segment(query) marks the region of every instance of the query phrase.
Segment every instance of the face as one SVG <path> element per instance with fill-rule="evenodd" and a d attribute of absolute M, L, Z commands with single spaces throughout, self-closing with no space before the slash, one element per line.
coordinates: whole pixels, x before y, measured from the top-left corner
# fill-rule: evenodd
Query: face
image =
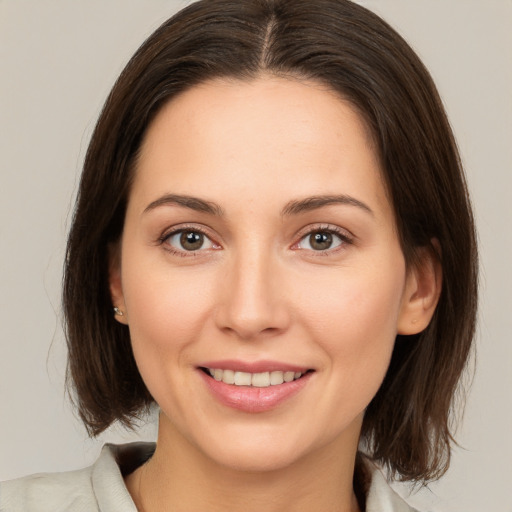
<path fill-rule="evenodd" d="M 326 450 L 356 450 L 364 410 L 380 386 L 387 369 L 397 332 L 410 321 L 409 300 L 415 280 L 408 274 L 396 232 L 393 211 L 384 188 L 378 161 L 362 119 L 349 104 L 317 83 L 263 77 L 251 82 L 215 81 L 191 89 L 164 106 L 151 125 L 144 140 L 127 209 L 119 262 L 110 273 L 113 302 L 126 312 L 119 320 L 128 324 L 137 365 L 150 392 L 162 410 L 160 428 L 214 462 L 231 467 L 257 470 L 283 467 Z"/>

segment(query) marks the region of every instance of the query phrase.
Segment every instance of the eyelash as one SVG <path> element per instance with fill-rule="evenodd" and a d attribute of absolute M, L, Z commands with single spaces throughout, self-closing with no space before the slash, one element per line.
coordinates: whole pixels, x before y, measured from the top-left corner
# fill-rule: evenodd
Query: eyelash
<path fill-rule="evenodd" d="M 174 248 L 168 242 L 171 237 L 184 232 L 200 233 L 214 245 L 218 246 L 219 245 L 212 241 L 211 237 L 206 230 L 199 226 L 195 225 L 183 225 L 178 228 L 175 228 L 170 231 L 164 232 L 158 239 L 158 244 L 163 246 L 164 250 L 165 250 L 174 255 L 182 257 L 193 257 L 198 256 L 201 251 L 200 250 L 194 251 L 179 250 Z"/>
<path fill-rule="evenodd" d="M 299 250 L 307 250 L 315 256 L 327 256 L 340 250 L 345 249 L 347 245 L 351 245 L 355 242 L 353 236 L 343 229 L 336 226 L 323 224 L 325 225 L 310 226 L 300 234 L 300 238 L 298 242 L 294 243 L 292 247 L 296 247 Z M 333 248 L 322 250 L 301 249 L 297 247 L 301 242 L 315 233 L 326 233 L 334 235 L 340 239 L 340 244 Z"/>
<path fill-rule="evenodd" d="M 346 245 L 352 245 L 354 241 L 353 237 L 344 230 L 336 226 L 328 225 L 318 225 L 309 227 L 299 235 L 300 239 L 291 246 L 297 250 L 307 250 L 316 256 L 326 256 L 332 253 L 344 249 Z M 197 257 L 202 250 L 190 251 L 174 249 L 168 242 L 171 237 L 184 232 L 200 233 L 214 245 L 220 248 L 220 245 L 212 241 L 211 237 L 205 229 L 200 226 L 194 225 L 184 225 L 163 233 L 158 239 L 158 244 L 163 246 L 165 250 L 174 255 L 182 257 Z M 316 250 L 299 248 L 298 246 L 304 239 L 316 233 L 326 233 L 334 235 L 340 239 L 340 244 L 333 248 L 329 248 L 324 250 Z"/>

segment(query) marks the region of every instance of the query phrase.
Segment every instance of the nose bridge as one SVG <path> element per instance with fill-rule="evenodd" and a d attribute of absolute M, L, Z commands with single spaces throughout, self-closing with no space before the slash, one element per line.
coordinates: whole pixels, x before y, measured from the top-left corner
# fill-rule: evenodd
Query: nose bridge
<path fill-rule="evenodd" d="M 225 282 L 220 285 L 224 287 L 223 299 L 219 305 L 218 318 L 220 328 L 234 332 L 241 338 L 246 339 L 254 338 L 264 332 L 269 333 L 282 330 L 286 327 L 288 319 L 284 298 L 281 292 L 279 266 L 276 256 L 267 244 L 252 241 L 234 251 L 229 259 L 229 264 L 225 278 Z"/>

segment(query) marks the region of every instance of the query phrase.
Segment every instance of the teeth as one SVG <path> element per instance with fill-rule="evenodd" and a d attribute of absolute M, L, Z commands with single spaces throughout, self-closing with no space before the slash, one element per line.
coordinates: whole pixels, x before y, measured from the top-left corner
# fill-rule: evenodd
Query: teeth
<path fill-rule="evenodd" d="M 249 373 L 244 372 L 240 372 L 236 371 L 234 375 L 234 384 L 240 386 L 244 385 L 249 386 L 251 385 L 252 377 L 253 376 Z M 223 372 L 222 370 L 219 371 Z"/>
<path fill-rule="evenodd" d="M 228 384 L 234 384 L 235 382 L 235 372 L 231 370 L 224 370 L 222 376 L 222 381 Z"/>
<path fill-rule="evenodd" d="M 270 386 L 270 376 L 269 372 L 265 372 L 263 373 L 258 373 L 252 374 L 252 386 L 257 387 L 266 387 Z"/>
<path fill-rule="evenodd" d="M 288 371 L 284 373 L 284 380 L 285 382 L 289 382 L 293 381 L 295 377 L 295 373 L 290 371 Z"/>
<path fill-rule="evenodd" d="M 302 376 L 302 372 L 285 371 L 287 372 L 277 371 L 257 373 L 251 373 L 238 371 L 207 368 L 209 374 L 217 381 L 221 381 L 227 384 L 233 384 L 237 386 L 270 387 L 268 386 L 278 385 L 296 380 Z"/>
<path fill-rule="evenodd" d="M 279 371 L 274 371 L 269 374 L 270 385 L 279 385 L 283 383 L 284 381 L 284 376 L 283 372 Z"/>

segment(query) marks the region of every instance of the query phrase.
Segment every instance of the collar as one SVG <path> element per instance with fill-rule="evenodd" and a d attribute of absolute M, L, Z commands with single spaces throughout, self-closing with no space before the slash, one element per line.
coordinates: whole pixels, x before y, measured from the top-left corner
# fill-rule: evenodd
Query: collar
<path fill-rule="evenodd" d="M 151 458 L 156 448 L 156 443 L 137 442 L 122 445 L 106 444 L 103 448 L 99 458 L 93 467 L 92 479 L 94 490 L 100 510 L 123 510 L 123 512 L 138 512 L 124 483 L 123 477 L 131 472 Z M 365 481 L 363 485 L 366 496 L 365 512 L 419 512 L 411 507 L 392 489 L 384 475 L 377 466 L 365 458 L 359 458 L 364 466 Z"/>

